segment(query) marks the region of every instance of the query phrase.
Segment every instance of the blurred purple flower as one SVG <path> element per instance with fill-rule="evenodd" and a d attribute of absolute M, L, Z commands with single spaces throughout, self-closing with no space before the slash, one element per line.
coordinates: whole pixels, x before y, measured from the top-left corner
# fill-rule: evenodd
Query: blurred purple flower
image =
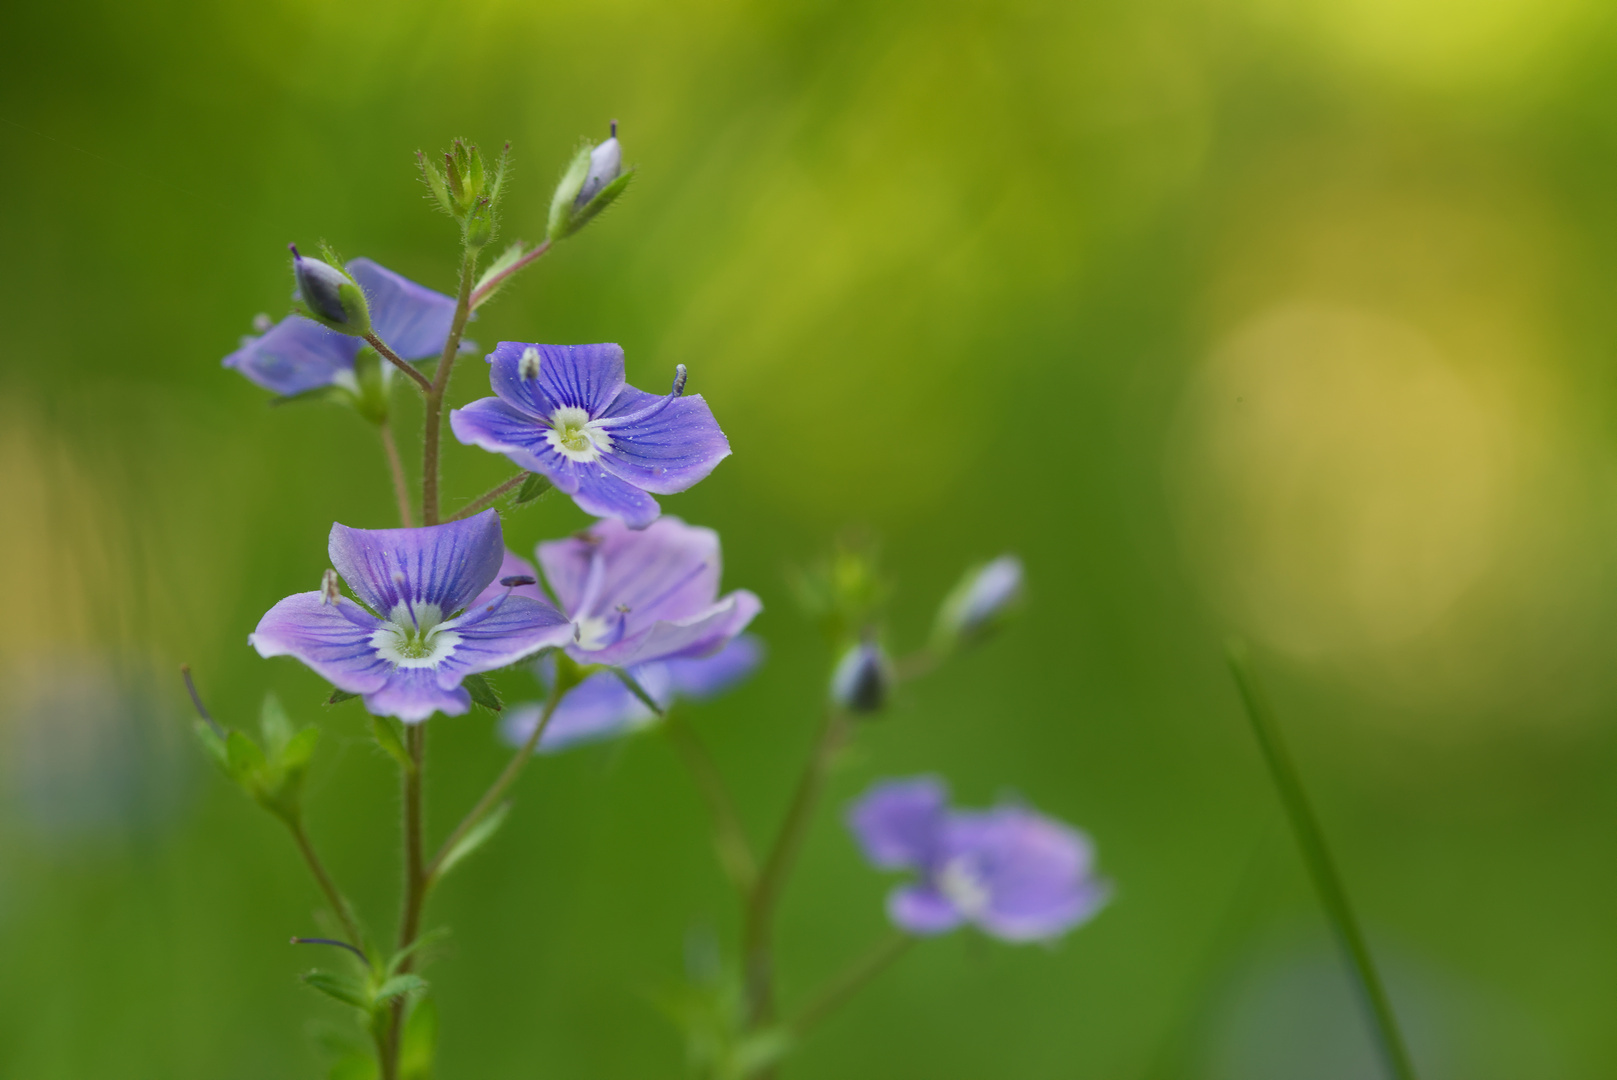
<path fill-rule="evenodd" d="M 598 671 L 568 692 L 558 706 L 538 745 L 539 752 L 557 752 L 579 744 L 617 737 L 649 726 L 658 718 L 614 673 Z M 712 656 L 646 662 L 627 670 L 640 686 L 664 711 L 677 699 L 704 700 L 720 695 L 747 679 L 763 660 L 763 643 L 753 635 L 738 636 Z M 514 746 L 521 746 L 532 733 L 543 712 L 543 705 L 531 703 L 513 707 L 504 713 L 501 723 L 502 736 Z M 536 664 L 540 678 L 547 686 L 553 677 L 554 664 L 542 657 Z"/>
<path fill-rule="evenodd" d="M 899 928 L 916 935 L 938 935 L 969 921 L 1000 940 L 1016 942 L 1051 939 L 1090 919 L 1110 896 L 1110 885 L 1093 875 L 1093 846 L 1085 834 L 1021 806 L 1005 805 L 985 811 L 949 810 L 946 786 L 937 778 L 922 778 L 880 782 L 850 808 L 847 821 L 869 860 L 878 868 L 914 870 L 920 877 L 915 883 L 897 888 L 888 896 L 888 915 Z"/>
<path fill-rule="evenodd" d="M 671 394 L 660 398 L 625 384 L 623 350 L 616 344 L 565 346 L 501 342 L 488 358 L 495 397 L 483 398 L 451 413 L 451 427 L 460 442 L 503 454 L 520 467 L 544 475 L 588 513 L 643 528 L 656 519 L 661 510 L 652 495 L 684 491 L 708 475 L 731 450 L 702 396 L 682 397 L 686 369 L 679 365 Z"/>
<path fill-rule="evenodd" d="M 468 519 L 425 528 L 362 530 L 333 525 L 328 552 L 338 573 L 365 606 L 339 595 L 333 602 L 320 589 L 287 597 L 265 614 L 249 641 L 264 658 L 292 654 L 344 692 L 364 695 L 365 707 L 374 714 L 395 716 L 408 723 L 421 722 L 437 711 L 456 716 L 469 710 L 470 697 L 460 683 L 468 675 L 506 666 L 544 647 L 562 644 L 573 635 L 573 625 L 547 601 L 509 589 L 488 590 L 500 571 L 505 552 L 498 515 L 492 509 Z"/>
<path fill-rule="evenodd" d="M 241 347 L 223 360 L 223 366 L 234 368 L 256 384 L 283 397 L 330 385 L 338 385 L 355 393 L 359 390 L 354 374 L 354 359 L 365 343 L 360 339 L 332 331 L 301 315 L 290 315 L 257 337 L 243 337 Z M 403 359 L 414 361 L 439 357 L 447 339 L 456 305 L 455 299 L 415 283 L 365 258 L 356 258 L 346 268 L 365 293 L 374 332 Z M 463 342 L 462 351 L 474 347 Z"/>

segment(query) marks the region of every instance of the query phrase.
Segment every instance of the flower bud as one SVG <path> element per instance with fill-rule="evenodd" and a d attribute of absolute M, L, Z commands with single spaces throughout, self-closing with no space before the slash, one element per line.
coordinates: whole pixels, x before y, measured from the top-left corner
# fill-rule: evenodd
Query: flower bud
<path fill-rule="evenodd" d="M 547 236 L 553 241 L 559 240 L 577 231 L 614 201 L 626 186 L 633 172 L 623 170 L 621 148 L 617 138 L 617 124 L 613 120 L 609 139 L 594 147 L 581 147 L 569 164 L 553 195 Z"/>
<path fill-rule="evenodd" d="M 588 171 L 582 186 L 573 201 L 575 210 L 581 209 L 621 174 L 621 147 L 616 137 L 616 121 L 611 124 L 611 138 L 590 150 Z"/>
<path fill-rule="evenodd" d="M 986 636 L 999 626 L 1019 604 L 1023 596 L 1024 576 L 1022 564 L 1016 556 L 1007 554 L 967 571 L 940 606 L 934 629 L 934 646 L 944 652 L 960 644 L 970 644 Z"/>
<path fill-rule="evenodd" d="M 363 336 L 371 330 L 368 308 L 363 291 L 345 272 L 325 261 L 301 256 L 294 244 L 289 246 L 293 256 L 293 267 L 298 297 L 302 302 L 307 315 L 330 329 L 353 336 Z"/>
<path fill-rule="evenodd" d="M 834 669 L 830 687 L 831 699 L 834 704 L 853 713 L 874 713 L 884 708 L 893 680 L 891 666 L 884 652 L 873 642 L 867 641 L 851 648 L 844 654 Z"/>

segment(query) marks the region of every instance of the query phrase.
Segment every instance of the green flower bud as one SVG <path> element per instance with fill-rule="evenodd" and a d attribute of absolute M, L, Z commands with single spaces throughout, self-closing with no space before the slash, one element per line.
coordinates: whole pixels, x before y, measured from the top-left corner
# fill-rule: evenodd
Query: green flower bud
<path fill-rule="evenodd" d="M 304 313 L 332 330 L 354 336 L 363 336 L 371 331 L 368 308 L 363 291 L 345 271 L 325 261 L 301 256 L 296 246 L 292 243 L 293 267 L 298 299 L 302 301 Z"/>

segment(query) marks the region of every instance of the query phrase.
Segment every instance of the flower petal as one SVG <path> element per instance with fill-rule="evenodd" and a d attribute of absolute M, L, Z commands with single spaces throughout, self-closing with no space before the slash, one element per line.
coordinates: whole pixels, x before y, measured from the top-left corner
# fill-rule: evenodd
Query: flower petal
<path fill-rule="evenodd" d="M 670 494 L 686 490 L 711 473 L 718 463 L 731 453 L 730 446 L 704 399 L 699 394 L 676 399 L 646 419 L 622 425 L 603 423 L 612 439 L 612 449 L 601 457 L 602 466 L 610 473 L 644 490 L 660 494 Z M 627 388 L 618 400 L 630 396 Z"/>
<path fill-rule="evenodd" d="M 722 565 L 719 537 L 713 529 L 691 526 L 675 517 L 663 516 L 644 530 L 634 530 L 615 520 L 598 521 L 587 533 L 541 544 L 537 550 L 538 561 L 560 606 L 570 617 L 577 618 L 627 607 L 629 633 L 658 620 L 677 620 L 701 613 L 713 604 L 718 594 Z M 600 580 L 591 588 L 592 566 L 599 560 Z M 592 610 L 580 610 L 587 599 Z"/>
<path fill-rule="evenodd" d="M 920 869 L 929 866 L 937 856 L 939 836 L 946 820 L 948 794 L 946 785 L 938 777 L 924 776 L 911 779 L 879 782 L 849 808 L 847 822 L 871 864 L 882 869 Z"/>
<path fill-rule="evenodd" d="M 245 338 L 241 348 L 223 359 L 223 366 L 233 368 L 261 387 L 285 397 L 334 383 L 342 373 L 350 372 L 361 343 L 358 339 L 332 331 L 303 316 L 288 316 L 258 338 Z"/>
<path fill-rule="evenodd" d="M 577 480 L 570 494 L 580 509 L 597 517 L 621 520 L 632 529 L 644 529 L 659 517 L 660 507 L 656 500 L 635 485 L 606 472 L 602 466 L 606 459 L 604 455 L 600 463 L 565 462 Z M 549 469 L 544 469 L 547 476 L 554 478 Z"/>
<path fill-rule="evenodd" d="M 263 617 L 247 641 L 264 657 L 293 655 L 339 689 L 349 693 L 371 693 L 383 687 L 392 665 L 378 655 L 369 639 L 380 622 L 348 598 L 340 598 L 333 604 L 324 603 L 319 591 L 291 595 L 276 604 Z"/>
<path fill-rule="evenodd" d="M 894 889 L 888 896 L 887 909 L 890 920 L 904 931 L 920 936 L 931 936 L 947 932 L 959 926 L 963 921 L 963 916 L 942 894 L 927 886 L 913 885 Z"/>
<path fill-rule="evenodd" d="M 598 663 L 627 667 L 659 660 L 707 656 L 717 651 L 742 631 L 761 610 L 761 600 L 749 590 L 737 590 L 704 611 L 683 620 L 657 622 L 604 648 L 591 650 L 572 645 L 567 646 L 569 654 L 582 663 Z"/>
<path fill-rule="evenodd" d="M 459 685 L 465 675 L 493 670 L 509 665 L 543 648 L 562 644 L 572 638 L 572 624 L 548 602 L 521 596 L 511 596 L 469 609 L 465 615 L 442 624 L 442 630 L 455 632 L 460 638 L 446 658 L 437 665 L 438 683 L 445 690 Z"/>
<path fill-rule="evenodd" d="M 329 553 L 333 565 L 353 592 L 380 616 L 389 617 L 402 602 L 434 604 L 445 617 L 464 607 L 496 577 L 505 551 L 498 514 L 490 509 L 465 520 L 418 528 L 360 530 L 334 523 L 330 536 Z"/>
<path fill-rule="evenodd" d="M 752 674 L 764 659 L 765 649 L 762 640 L 749 634 L 737 637 L 718 652 L 708 657 L 672 659 L 658 665 L 667 671 L 673 696 L 701 701 L 719 695 L 739 684 Z"/>
<path fill-rule="evenodd" d="M 553 465 L 546 468 L 545 459 L 560 458 L 546 440 L 546 428 L 531 416 L 499 399 L 491 397 L 475 400 L 463 408 L 450 410 L 450 428 L 459 442 L 506 456 L 521 468 L 543 472 L 548 476 Z"/>
<path fill-rule="evenodd" d="M 470 696 L 463 688 L 442 688 L 430 667 L 399 667 L 391 672 L 384 686 L 364 696 L 364 705 L 373 715 L 394 716 L 407 723 L 419 723 L 439 712 L 449 715 L 462 715 L 470 709 Z"/>
<path fill-rule="evenodd" d="M 496 394 L 513 407 L 536 417 L 548 419 L 558 406 L 582 408 L 592 419 L 601 415 L 612 403 L 624 386 L 624 360 L 622 348 L 615 344 L 593 344 L 570 346 L 501 341 L 487 359 L 491 366 L 490 383 Z M 524 379 L 521 374 L 522 357 L 528 349 L 536 349 L 540 357 L 539 372 L 536 378 Z"/>
<path fill-rule="evenodd" d="M 372 325 L 376 333 L 393 351 L 406 360 L 420 360 L 440 357 L 452 326 L 456 303 L 454 298 L 416 283 L 366 258 L 356 258 L 347 264 L 347 269 L 365 293 Z"/>
<path fill-rule="evenodd" d="M 986 932 L 1007 941 L 1031 941 L 1057 936 L 1093 915 L 1106 901 L 1110 888 L 1090 876 L 1094 849 L 1087 835 L 1026 808 L 1010 806 L 984 812 L 952 814 L 944 827 L 943 845 L 948 855 L 968 855 L 988 892 L 988 902 L 975 919 Z"/>

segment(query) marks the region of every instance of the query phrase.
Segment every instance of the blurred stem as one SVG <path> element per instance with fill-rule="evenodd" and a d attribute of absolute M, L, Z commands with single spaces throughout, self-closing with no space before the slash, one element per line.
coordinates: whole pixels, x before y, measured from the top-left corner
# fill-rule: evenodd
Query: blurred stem
<path fill-rule="evenodd" d="M 550 249 L 551 241 L 547 239 L 510 266 L 496 274 L 477 288 L 470 296 L 470 306 L 474 310 L 489 298 L 501 285 L 505 280 L 543 256 Z"/>
<path fill-rule="evenodd" d="M 518 776 L 536 748 L 564 693 L 561 678 L 553 683 L 543 712 L 529 737 L 481 799 L 456 827 L 440 847 L 425 870 L 424 884 L 428 889 L 435 882 L 439 869 L 448 855 L 462 839 L 498 802 Z"/>
<path fill-rule="evenodd" d="M 472 515 L 491 505 L 504 495 L 524 482 L 528 474 L 524 469 L 478 497 L 445 520 L 450 521 L 459 520 Z"/>
<path fill-rule="evenodd" d="M 426 880 L 423 864 L 423 818 L 422 787 L 425 747 L 425 723 L 406 725 L 406 747 L 413 767 L 403 771 L 403 799 L 405 866 L 405 894 L 397 947 L 401 951 L 413 944 L 418 936 L 426 889 Z M 381 1062 L 381 1080 L 397 1080 L 398 1060 L 405 1018 L 406 998 L 401 995 L 392 1005 L 385 1050 Z M 413 952 L 400 963 L 397 974 L 409 973 L 413 968 L 415 959 Z"/>
<path fill-rule="evenodd" d="M 288 826 L 311 872 L 349 939 L 355 947 L 363 945 L 363 939 L 353 912 L 345 897 L 340 893 L 316 852 L 300 819 L 286 821 Z"/>
<path fill-rule="evenodd" d="M 420 371 L 401 358 L 374 333 L 370 332 L 364 335 L 364 340 L 369 344 L 384 358 L 409 377 L 423 393 L 429 392 L 432 385 Z"/>
<path fill-rule="evenodd" d="M 935 670 L 941 661 L 941 655 L 930 646 L 925 646 L 893 662 L 893 670 L 895 681 L 906 682 L 923 676 Z"/>
<path fill-rule="evenodd" d="M 1283 742 L 1270 705 L 1255 671 L 1246 642 L 1234 639 L 1227 644 L 1228 659 L 1255 734 L 1264 755 L 1305 862 L 1339 942 L 1348 959 L 1389 1076 L 1396 1080 L 1415 1080 L 1415 1072 L 1389 1000 L 1299 776 Z"/>
<path fill-rule="evenodd" d="M 882 940 L 822 988 L 797 1015 L 790 1025 L 794 1036 L 800 1037 L 907 952 L 916 939 L 906 933 L 895 931 Z"/>
<path fill-rule="evenodd" d="M 470 298 L 477 257 L 476 250 L 468 248 L 463 253 L 457 302 L 449 334 L 435 375 L 425 394 L 425 408 L 423 442 L 422 512 L 424 525 L 439 524 L 439 464 L 443 401 L 470 309 Z"/>
<path fill-rule="evenodd" d="M 743 963 L 749 1027 L 756 1029 L 774 1024 L 775 1016 L 772 932 L 776 906 L 813 816 L 831 764 L 852 729 L 849 715 L 842 710 L 829 707 L 780 829 L 745 908 L 743 920 Z"/>
<path fill-rule="evenodd" d="M 757 864 L 738 814 L 721 775 L 697 733 L 676 711 L 670 711 L 665 718 L 664 728 L 707 805 L 712 819 L 715 843 L 721 865 L 742 897 L 748 898 L 757 880 Z"/>
<path fill-rule="evenodd" d="M 380 439 L 388 462 L 401 523 L 405 527 L 412 527 L 414 523 L 408 484 L 390 420 L 384 420 L 379 426 Z"/>

